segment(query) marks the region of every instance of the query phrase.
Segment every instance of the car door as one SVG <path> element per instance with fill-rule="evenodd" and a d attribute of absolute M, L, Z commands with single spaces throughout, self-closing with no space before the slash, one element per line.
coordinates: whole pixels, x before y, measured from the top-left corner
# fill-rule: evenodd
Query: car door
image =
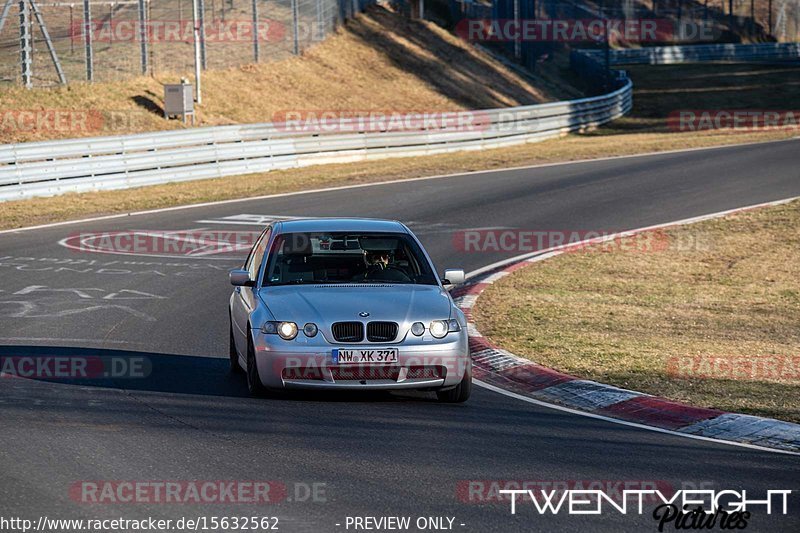
<path fill-rule="evenodd" d="M 271 227 L 267 227 L 259 237 L 252 249 L 245 262 L 244 267 L 250 273 L 250 279 L 256 282 L 253 286 L 235 287 L 231 307 L 231 318 L 234 329 L 234 338 L 238 352 L 242 354 L 246 354 L 247 342 L 247 327 L 250 314 L 256 306 L 256 286 L 260 268 L 272 231 Z"/>

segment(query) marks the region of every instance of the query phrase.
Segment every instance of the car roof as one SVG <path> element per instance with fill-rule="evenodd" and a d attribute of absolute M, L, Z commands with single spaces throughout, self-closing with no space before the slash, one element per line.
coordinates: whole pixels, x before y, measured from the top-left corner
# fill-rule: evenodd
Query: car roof
<path fill-rule="evenodd" d="M 311 218 L 307 219 L 296 219 L 280 221 L 275 227 L 276 233 L 311 232 L 375 232 L 408 233 L 407 228 L 399 221 L 391 220 L 360 218 Z"/>

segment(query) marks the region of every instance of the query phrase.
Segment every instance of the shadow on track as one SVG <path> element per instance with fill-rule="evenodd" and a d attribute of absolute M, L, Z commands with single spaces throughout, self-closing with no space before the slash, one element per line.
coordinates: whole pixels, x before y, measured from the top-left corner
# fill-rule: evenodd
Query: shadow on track
<path fill-rule="evenodd" d="M 0 371 L 23 379 L 81 386 L 175 394 L 250 398 L 244 377 L 230 374 L 228 358 L 194 356 L 93 348 L 41 346 L 8 346 L 0 346 Z M 292 390 L 275 392 L 273 396 L 277 400 L 343 402 L 398 402 L 402 401 L 435 402 L 433 393 L 411 392 L 400 394 L 381 391 L 326 391 Z"/>

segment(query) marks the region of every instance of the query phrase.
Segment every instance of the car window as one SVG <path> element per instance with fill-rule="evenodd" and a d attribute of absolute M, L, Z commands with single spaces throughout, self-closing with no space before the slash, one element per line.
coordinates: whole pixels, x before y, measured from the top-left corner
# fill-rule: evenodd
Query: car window
<path fill-rule="evenodd" d="M 262 234 L 259 239 L 251 250 L 244 267 L 249 271 L 250 279 L 254 280 L 257 279 L 258 271 L 263 259 L 267 244 L 268 244 L 271 232 L 271 228 L 267 228 Z"/>
<path fill-rule="evenodd" d="M 419 245 L 409 235 L 402 233 L 354 233 L 333 232 L 329 233 L 290 233 L 278 235 L 273 243 L 262 285 L 350 283 L 437 284 L 437 279 Z"/>

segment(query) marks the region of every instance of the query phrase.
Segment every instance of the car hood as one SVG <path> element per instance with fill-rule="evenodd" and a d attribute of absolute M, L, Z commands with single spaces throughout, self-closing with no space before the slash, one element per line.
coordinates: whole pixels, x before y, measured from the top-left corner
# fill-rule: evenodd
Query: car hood
<path fill-rule="evenodd" d="M 451 304 L 448 294 L 438 286 L 430 285 L 396 284 L 378 284 L 342 285 L 332 284 L 330 285 L 294 285 L 271 287 L 265 287 L 260 290 L 260 296 L 276 320 L 296 322 L 300 327 L 307 322 L 313 322 L 322 327 L 341 321 L 392 321 L 400 323 L 450 318 Z M 358 313 L 369 313 L 369 317 L 362 317 Z"/>

